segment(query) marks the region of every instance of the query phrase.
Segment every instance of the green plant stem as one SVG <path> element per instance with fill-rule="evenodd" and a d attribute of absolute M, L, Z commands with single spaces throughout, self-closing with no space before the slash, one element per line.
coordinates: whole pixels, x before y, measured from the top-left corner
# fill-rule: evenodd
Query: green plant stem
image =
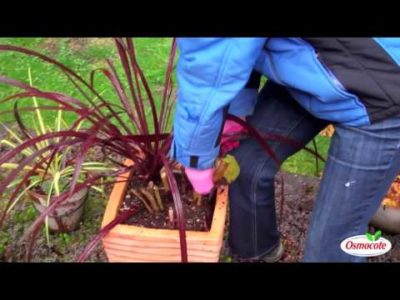
<path fill-rule="evenodd" d="M 141 188 L 140 191 L 147 199 L 149 202 L 153 210 L 157 212 L 158 211 L 161 209 L 158 206 L 154 197 L 149 190 L 145 188 Z"/>
<path fill-rule="evenodd" d="M 130 192 L 131 194 L 135 196 L 139 199 L 141 200 L 145 207 L 148 211 L 149 213 L 153 214 L 154 212 L 150 206 L 140 193 L 139 193 L 135 190 L 131 189 Z"/>
<path fill-rule="evenodd" d="M 159 190 L 158 186 L 154 185 L 153 189 L 154 191 L 155 196 L 157 200 L 159 206 L 162 212 L 164 210 L 164 206 L 163 206 Z"/>

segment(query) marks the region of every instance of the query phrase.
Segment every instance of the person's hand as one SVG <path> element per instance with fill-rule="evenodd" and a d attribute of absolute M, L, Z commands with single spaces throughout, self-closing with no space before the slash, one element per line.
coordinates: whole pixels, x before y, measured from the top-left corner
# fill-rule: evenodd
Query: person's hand
<path fill-rule="evenodd" d="M 222 134 L 221 143 L 221 151 L 222 155 L 224 155 L 228 152 L 238 147 L 240 143 L 235 139 L 231 137 L 235 135 L 246 132 L 246 131 L 242 126 L 235 122 L 230 120 L 225 121 L 225 122 Z M 245 117 L 241 117 L 242 120 L 245 120 Z"/>
<path fill-rule="evenodd" d="M 195 191 L 196 192 L 200 194 L 205 195 L 210 193 L 214 186 L 213 177 L 214 172 L 214 168 L 207 169 L 205 170 L 201 170 L 190 168 L 185 168 L 185 172 Z"/>
<path fill-rule="evenodd" d="M 196 192 L 203 195 L 209 194 L 215 185 L 213 181 L 213 176 L 216 168 L 211 168 L 204 170 L 200 170 L 192 168 L 185 168 L 185 172 L 187 176 L 195 191 Z M 232 141 L 232 135 L 240 134 L 246 131 L 242 126 L 231 120 L 226 120 L 224 126 L 221 141 L 221 151 L 223 155 L 239 146 L 239 142 L 234 139 Z M 242 120 L 245 120 L 245 117 L 241 117 Z"/>

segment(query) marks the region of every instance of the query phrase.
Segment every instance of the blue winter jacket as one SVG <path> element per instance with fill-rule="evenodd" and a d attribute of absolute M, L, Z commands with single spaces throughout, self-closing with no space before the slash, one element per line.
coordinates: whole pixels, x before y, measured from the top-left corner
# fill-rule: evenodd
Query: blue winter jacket
<path fill-rule="evenodd" d="M 178 99 L 174 123 L 174 139 L 170 155 L 185 166 L 201 169 L 211 168 L 219 151 L 219 138 L 223 127 L 224 115 L 227 111 L 236 115 L 248 115 L 252 113 L 256 100 L 258 87 L 249 86 L 251 75 L 257 72 L 265 75 L 268 79 L 285 86 L 296 100 L 313 115 L 319 118 L 349 126 L 364 126 L 395 115 L 400 114 L 400 38 L 179 38 L 178 43 L 180 54 L 177 70 L 178 86 Z"/>

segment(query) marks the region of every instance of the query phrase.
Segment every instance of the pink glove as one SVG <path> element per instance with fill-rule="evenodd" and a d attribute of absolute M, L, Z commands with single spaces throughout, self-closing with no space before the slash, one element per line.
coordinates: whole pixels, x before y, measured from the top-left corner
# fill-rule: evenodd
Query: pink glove
<path fill-rule="evenodd" d="M 205 195 L 205 194 L 209 194 L 213 187 L 214 187 L 213 176 L 214 172 L 214 168 L 207 169 L 205 170 L 201 170 L 189 168 L 185 168 L 185 172 L 195 191 L 200 194 Z"/>
<path fill-rule="evenodd" d="M 231 137 L 231 135 L 238 134 L 246 131 L 242 126 L 235 122 L 230 120 L 226 120 L 224 125 L 221 142 L 221 149 L 222 155 L 224 155 L 228 152 L 238 147 L 239 146 L 239 142 Z M 244 116 L 241 119 L 245 120 Z"/>

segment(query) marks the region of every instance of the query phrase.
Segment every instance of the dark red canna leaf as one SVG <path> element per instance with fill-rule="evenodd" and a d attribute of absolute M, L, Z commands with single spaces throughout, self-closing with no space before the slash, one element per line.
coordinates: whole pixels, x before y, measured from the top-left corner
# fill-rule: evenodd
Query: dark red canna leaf
<path fill-rule="evenodd" d="M 279 160 L 272 149 L 267 143 L 260 133 L 253 127 L 245 121 L 244 121 L 240 118 L 230 114 L 227 115 L 227 120 L 231 120 L 237 123 L 247 130 L 249 136 L 250 136 L 256 139 L 256 140 L 265 151 L 267 155 L 269 155 L 279 167 L 280 162 Z"/>
<path fill-rule="evenodd" d="M 13 51 L 36 57 L 60 69 L 79 93 L 82 100 L 62 93 L 44 91 L 16 80 L 0 76 L 0 83 L 23 89 L 20 93 L 4 98 L 0 103 L 34 96 L 41 100 L 49 100 L 57 105 L 41 105 L 40 109 L 67 111 L 76 114 L 76 119 L 68 129 L 55 133 L 49 133 L 39 136 L 29 136 L 29 130 L 23 123 L 19 114 L 23 111 L 35 110 L 32 108 L 23 108 L 15 107 L 17 122 L 25 133 L 26 141 L 14 149 L 4 153 L 0 158 L 0 166 L 9 161 L 22 150 L 35 146 L 42 141 L 54 142 L 57 138 L 58 144 L 47 148 L 46 156 L 40 160 L 40 155 L 45 153 L 39 151 L 22 161 L 20 167 L 7 175 L 6 180 L 0 183 L 0 195 L 8 184 L 25 166 L 33 164 L 35 171 L 41 163 L 47 169 L 56 154 L 71 146 L 77 147 L 80 151 L 75 151 L 61 163 L 74 166 L 75 170 L 69 192 L 57 197 L 52 197 L 50 206 L 35 220 L 26 233 L 31 239 L 28 248 L 28 257 L 34 244 L 34 237 L 38 234 L 46 216 L 65 200 L 67 196 L 93 184 L 102 176 L 114 176 L 133 169 L 125 167 L 120 161 L 114 159 L 115 155 L 134 161 L 135 174 L 145 179 L 154 176 L 162 165 L 165 165 L 170 183 L 177 215 L 182 255 L 182 261 L 187 262 L 187 250 L 184 217 L 178 188 L 167 158 L 172 139 L 171 134 L 167 132 L 168 121 L 173 109 L 173 86 L 172 77 L 174 58 L 176 51 L 175 38 L 173 41 L 165 76 L 164 88 L 158 112 L 152 92 L 143 72 L 138 63 L 132 39 L 115 38 L 115 42 L 123 72 L 120 77 L 111 61 L 107 60 L 108 67 L 91 72 L 89 82 L 69 68 L 53 59 L 32 50 L 6 45 L 0 45 L 0 51 Z M 98 177 L 89 176 L 83 183 L 76 181 L 88 151 L 99 146 L 106 159 L 118 168 L 118 172 L 107 172 Z M 119 103 L 113 103 L 101 96 L 94 86 L 95 72 L 100 72 L 108 79 Z M 13 201 L 34 171 L 30 171 L 23 175 L 23 182 L 15 187 L 9 203 Z M 146 116 L 145 107 L 150 107 L 150 115 Z M 122 120 L 122 113 L 129 118 L 128 122 Z M 78 132 L 77 127 L 81 122 L 85 122 Z M 96 240 L 87 247 L 94 247 Z M 124 91 L 124 86 L 128 86 L 129 90 Z M 10 112 L 1 110 L 0 114 Z"/>
<path fill-rule="evenodd" d="M 176 51 L 176 39 L 174 38 L 172 42 L 172 44 L 167 67 L 164 86 L 163 95 L 161 106 L 160 117 L 160 131 L 162 132 L 165 128 L 166 124 L 164 124 L 168 121 L 167 117 L 169 112 L 165 110 L 169 108 L 168 102 L 170 94 L 168 93 L 172 84 L 171 79 L 173 67 Z"/>
<path fill-rule="evenodd" d="M 187 243 L 186 239 L 185 220 L 181 197 L 177 183 L 172 171 L 170 164 L 166 157 L 161 152 L 160 156 L 164 166 L 165 166 L 166 173 L 169 185 L 171 189 L 172 196 L 174 201 L 175 210 L 177 215 L 177 220 L 179 233 L 181 252 L 181 259 L 183 263 L 188 262 Z"/>

